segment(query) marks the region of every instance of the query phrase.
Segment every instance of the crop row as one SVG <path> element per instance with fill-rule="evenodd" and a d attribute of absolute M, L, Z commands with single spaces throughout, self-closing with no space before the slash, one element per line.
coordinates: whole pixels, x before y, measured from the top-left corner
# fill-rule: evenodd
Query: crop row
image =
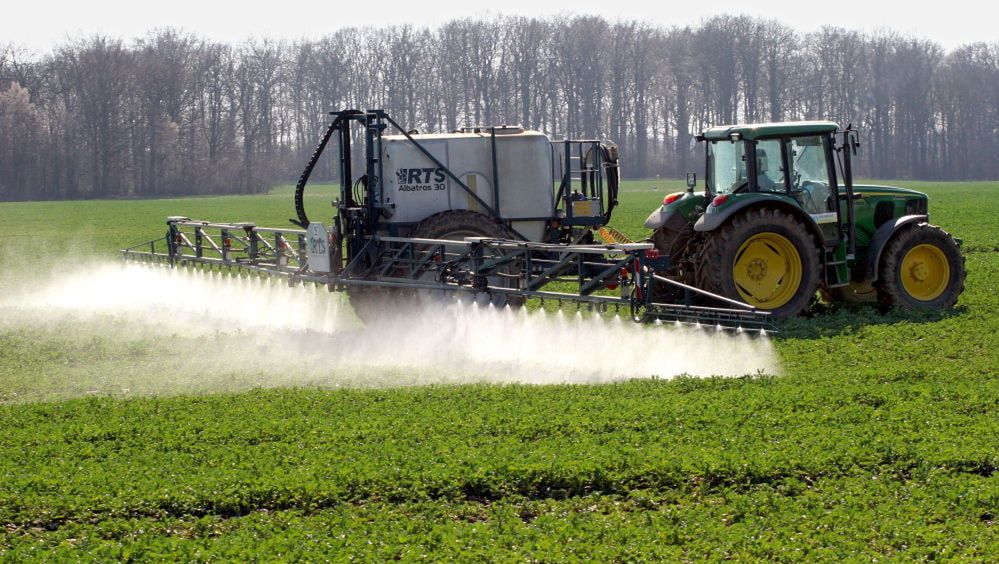
<path fill-rule="evenodd" d="M 108 518 L 66 524 L 56 529 L 18 525 L 0 533 L 0 555 L 15 559 L 38 560 L 77 559 L 82 552 L 101 560 L 155 560 L 255 559 L 263 554 L 282 559 L 453 559 L 636 560 L 745 559 L 779 561 L 867 559 L 885 557 L 908 560 L 987 559 L 999 549 L 994 509 L 999 499 L 996 478 L 932 471 L 903 480 L 875 473 L 841 478 L 785 479 L 744 489 L 731 487 L 662 492 L 636 489 L 621 495 L 590 494 L 561 500 L 512 497 L 492 503 L 447 500 L 399 503 L 360 501 L 318 510 L 259 510 L 240 517 L 204 516 Z"/>
<path fill-rule="evenodd" d="M 905 476 L 930 470 L 991 476 L 999 463 L 999 421 L 987 415 L 996 410 L 996 375 L 928 381 L 914 374 L 884 383 L 837 382 L 808 388 L 783 380 L 642 381 L 595 387 L 478 386 L 330 392 L 279 390 L 231 396 L 133 400 L 92 399 L 0 409 L 0 522 L 16 525 L 57 526 L 63 522 L 112 517 L 207 515 L 237 516 L 261 509 L 317 509 L 347 502 L 446 500 L 496 500 L 511 496 L 558 499 L 595 493 L 622 494 L 635 489 L 668 490 L 752 486 L 791 478 L 811 480 L 874 473 Z"/>

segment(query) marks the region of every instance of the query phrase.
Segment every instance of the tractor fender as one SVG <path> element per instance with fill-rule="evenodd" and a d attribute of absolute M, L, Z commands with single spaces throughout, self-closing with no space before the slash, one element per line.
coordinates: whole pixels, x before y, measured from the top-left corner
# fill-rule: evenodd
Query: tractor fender
<path fill-rule="evenodd" d="M 770 207 L 779 209 L 799 219 L 820 246 L 824 241 L 824 236 L 816 221 L 798 206 L 790 203 L 784 198 L 775 194 L 766 194 L 754 193 L 754 197 L 737 200 L 719 210 L 709 207 L 706 213 L 702 215 L 694 225 L 695 231 L 704 232 L 710 232 L 720 227 L 729 219 L 740 211 L 755 207 Z"/>
<path fill-rule="evenodd" d="M 676 209 L 671 209 L 667 206 L 663 205 L 651 213 L 646 220 L 643 226 L 648 229 L 655 230 L 661 227 L 671 220 L 677 213 Z"/>
<path fill-rule="evenodd" d="M 873 282 L 877 280 L 878 276 L 878 267 L 882 252 L 894 235 L 904 226 L 916 223 L 928 221 L 928 215 L 907 215 L 896 218 L 885 223 L 878 228 L 872 237 L 867 254 L 867 259 L 864 270 L 864 278 L 862 282 Z"/>
<path fill-rule="evenodd" d="M 681 197 L 668 204 L 662 205 L 650 214 L 643 225 L 648 229 L 655 230 L 667 225 L 672 225 L 676 230 L 696 216 L 698 206 L 705 206 L 705 196 L 685 193 Z"/>
<path fill-rule="evenodd" d="M 652 230 L 653 234 L 661 230 L 677 233 L 683 230 L 685 226 L 689 225 L 692 222 L 680 210 L 674 209 L 665 209 L 668 207 L 664 206 L 653 213 L 646 222 L 645 226 Z"/>

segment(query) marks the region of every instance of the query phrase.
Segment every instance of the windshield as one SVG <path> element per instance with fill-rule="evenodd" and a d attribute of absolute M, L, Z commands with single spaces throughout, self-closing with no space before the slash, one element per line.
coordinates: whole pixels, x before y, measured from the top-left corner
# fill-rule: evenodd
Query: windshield
<path fill-rule="evenodd" d="M 748 189 L 748 173 L 746 157 L 748 142 L 715 141 L 708 144 L 708 185 L 714 194 L 728 194 Z M 778 139 L 760 140 L 756 144 L 756 190 L 770 192 L 785 192 L 786 188 L 782 154 L 782 141 Z"/>
<path fill-rule="evenodd" d="M 745 158 L 745 142 L 713 141 L 708 146 L 707 187 L 715 194 L 726 194 L 731 193 L 747 182 L 747 177 Z"/>

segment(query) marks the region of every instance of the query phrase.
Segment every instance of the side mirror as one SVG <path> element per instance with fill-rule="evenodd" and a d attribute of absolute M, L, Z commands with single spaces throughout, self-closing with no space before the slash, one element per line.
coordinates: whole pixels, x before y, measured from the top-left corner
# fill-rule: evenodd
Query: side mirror
<path fill-rule="evenodd" d="M 686 179 L 687 191 L 691 193 L 693 192 L 696 186 L 697 182 L 697 174 L 689 171 L 686 175 Z"/>

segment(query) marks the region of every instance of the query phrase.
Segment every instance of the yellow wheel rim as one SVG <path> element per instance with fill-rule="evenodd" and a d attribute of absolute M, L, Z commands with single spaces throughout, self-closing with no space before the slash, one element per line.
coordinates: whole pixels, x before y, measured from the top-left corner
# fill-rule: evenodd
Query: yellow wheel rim
<path fill-rule="evenodd" d="M 908 294 L 919 301 L 930 301 L 940 296 L 945 290 L 950 278 L 950 267 L 946 256 L 940 248 L 934 245 L 925 243 L 914 246 L 902 258 L 900 269 L 900 276 L 903 287 Z"/>
<path fill-rule="evenodd" d="M 784 236 L 770 232 L 765 232 L 753 236 L 745 241 L 740 247 L 733 263 L 733 279 L 740 295 L 746 303 L 762 309 L 776 309 L 788 303 L 799 289 L 803 276 L 802 260 L 796 247 Z"/>

